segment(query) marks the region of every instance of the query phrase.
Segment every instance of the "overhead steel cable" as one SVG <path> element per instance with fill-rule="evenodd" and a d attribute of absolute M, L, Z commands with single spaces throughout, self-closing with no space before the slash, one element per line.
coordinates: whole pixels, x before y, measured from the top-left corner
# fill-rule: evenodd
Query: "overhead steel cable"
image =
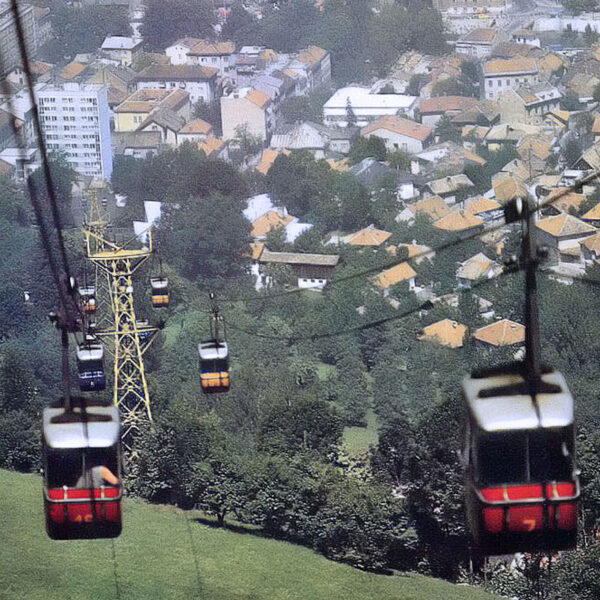
<path fill-rule="evenodd" d="M 267 334 L 250 330 L 236 325 L 226 320 L 223 321 L 229 328 L 254 337 L 264 339 L 275 340 L 289 343 L 293 343 L 301 341 L 311 341 L 341 336 L 356 333 L 386 324 L 394 321 L 403 319 L 421 311 L 431 310 L 436 304 L 431 301 L 426 301 L 418 306 L 399 313 L 360 325 L 344 329 L 340 329 L 329 332 L 313 334 L 306 334 L 294 336 L 282 336 Z M 487 279 L 483 279 L 472 284 L 470 288 L 457 289 L 455 293 L 462 294 L 493 282 L 506 275 L 518 272 L 519 268 L 510 268 L 504 270 L 494 278 Z"/>
<path fill-rule="evenodd" d="M 434 253 L 440 252 L 458 245 L 464 242 L 477 239 L 502 229 L 508 225 L 504 222 L 468 236 L 446 242 L 436 247 L 428 248 L 413 255 L 410 260 L 414 260 L 430 256 Z M 353 273 L 336 278 L 327 282 L 326 287 L 332 286 L 359 278 L 364 277 L 392 268 L 409 260 L 409 258 L 394 260 Z M 600 169 L 571 185 L 564 188 L 560 193 L 552 195 L 531 209 L 533 215 L 543 208 L 578 189 L 582 186 L 600 177 Z M 265 301 L 276 298 L 298 294 L 311 289 L 322 289 L 315 286 L 313 287 L 297 288 L 271 294 L 224 299 L 220 302 L 229 304 L 237 302 L 252 302 Z"/>
<path fill-rule="evenodd" d="M 33 78 L 21 20 L 19 14 L 17 0 L 11 0 L 11 5 L 23 67 L 27 83 L 28 92 L 37 139 L 37 144 L 40 151 L 48 195 L 57 236 L 59 248 L 63 264 L 63 267 L 67 280 L 71 280 L 71 274 L 63 236 L 62 235 L 62 223 L 51 172 L 38 109 L 33 86 Z"/>

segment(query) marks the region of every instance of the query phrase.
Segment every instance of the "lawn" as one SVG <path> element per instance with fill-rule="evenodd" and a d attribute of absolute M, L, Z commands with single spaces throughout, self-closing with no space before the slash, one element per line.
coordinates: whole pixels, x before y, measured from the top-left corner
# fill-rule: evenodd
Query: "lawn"
<path fill-rule="evenodd" d="M 199 513 L 184 513 L 172 507 L 151 505 L 128 498 L 124 506 L 124 532 L 114 543 L 110 540 L 54 542 L 46 537 L 43 524 L 41 482 L 38 475 L 24 475 L 0 470 L 1 508 L 0 519 L 0 597 L 4 600 L 113 600 L 183 599 L 230 600 L 401 600 L 491 600 L 492 596 L 476 589 L 414 575 L 388 577 L 366 573 L 328 560 L 304 547 L 260 537 L 256 533 L 222 530 L 197 520 Z"/>
<path fill-rule="evenodd" d="M 366 415 L 367 427 L 345 427 L 343 435 L 343 447 L 346 453 L 351 457 L 356 457 L 365 454 L 371 445 L 376 445 L 378 441 L 377 420 L 376 416 L 372 408 L 368 408 Z"/>

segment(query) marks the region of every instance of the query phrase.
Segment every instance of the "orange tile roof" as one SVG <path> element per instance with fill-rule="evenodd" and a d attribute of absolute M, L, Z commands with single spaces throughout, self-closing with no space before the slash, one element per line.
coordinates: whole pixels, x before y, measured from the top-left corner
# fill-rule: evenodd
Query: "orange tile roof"
<path fill-rule="evenodd" d="M 286 156 L 290 154 L 290 151 L 284 150 L 283 151 L 277 150 L 268 150 L 263 150 L 263 151 L 260 163 L 257 165 L 256 170 L 265 175 L 266 175 L 275 161 L 278 156 L 283 153 Z"/>
<path fill-rule="evenodd" d="M 515 57 L 517 58 L 492 60 L 485 63 L 484 66 L 484 74 L 492 76 L 508 73 L 538 72 L 538 68 L 536 60 L 534 58 L 526 57 Z"/>
<path fill-rule="evenodd" d="M 458 232 L 484 225 L 484 221 L 478 217 L 456 209 L 449 214 L 434 223 L 433 226 L 439 229 L 446 231 Z"/>
<path fill-rule="evenodd" d="M 496 266 L 496 263 L 482 253 L 478 253 L 464 262 L 458 271 L 458 278 L 465 279 L 471 281 L 475 281 L 485 276 L 490 270 Z"/>
<path fill-rule="evenodd" d="M 527 159 L 530 152 L 541 159 L 546 160 L 552 153 L 552 143 L 547 139 L 536 137 L 530 137 L 524 139 L 518 146 L 517 150 L 523 160 Z"/>
<path fill-rule="evenodd" d="M 582 204 L 586 201 L 587 197 L 585 194 L 580 194 L 573 192 L 565 193 L 565 188 L 553 190 L 550 195 L 545 201 L 549 201 L 554 196 L 560 195 L 560 198 L 551 202 L 552 206 L 563 212 L 569 212 L 570 207 L 578 210 Z"/>
<path fill-rule="evenodd" d="M 327 159 L 327 163 L 332 170 L 342 172 L 348 171 L 350 167 L 348 158 L 345 158 L 338 161 L 334 159 Z"/>
<path fill-rule="evenodd" d="M 392 115 L 388 115 L 380 118 L 366 126 L 361 131 L 361 137 L 377 131 L 383 129 L 408 137 L 422 141 L 426 140 L 433 134 L 433 128 L 404 118 Z"/>
<path fill-rule="evenodd" d="M 391 237 L 392 233 L 373 228 L 374 227 L 366 227 L 351 235 L 348 242 L 350 245 L 361 246 L 378 246 Z"/>
<path fill-rule="evenodd" d="M 481 166 L 483 166 L 487 165 L 487 161 L 485 159 L 478 155 L 465 149 L 463 149 L 463 153 L 465 158 L 470 161 L 475 163 Z"/>
<path fill-rule="evenodd" d="M 180 134 L 209 134 L 214 130 L 211 124 L 201 119 L 195 119 L 186 124 L 180 132 Z"/>
<path fill-rule="evenodd" d="M 115 110 L 115 112 L 122 113 L 134 112 L 139 113 L 149 113 L 156 108 L 157 104 L 155 102 L 147 101 L 134 101 L 126 100 L 118 106 Z"/>
<path fill-rule="evenodd" d="M 375 285 L 382 289 L 386 289 L 398 283 L 409 280 L 415 277 L 416 273 L 412 267 L 406 262 L 404 262 L 384 271 L 377 276 L 375 280 Z"/>
<path fill-rule="evenodd" d="M 422 100 L 419 105 L 418 109 L 421 114 L 455 111 L 461 111 L 472 107 L 478 104 L 478 100 L 472 97 L 456 96 L 441 96 L 439 97 L 427 98 Z"/>
<path fill-rule="evenodd" d="M 473 30 L 468 33 L 462 38 L 458 41 L 479 42 L 492 42 L 498 34 L 498 30 L 493 28 L 478 28 Z"/>
<path fill-rule="evenodd" d="M 264 108 L 270 101 L 269 95 L 259 90 L 253 89 L 246 95 L 246 99 L 252 103 L 260 107 L 260 108 Z"/>
<path fill-rule="evenodd" d="M 317 46 L 311 45 L 305 50 L 301 51 L 298 58 L 299 62 L 312 66 L 319 62 L 327 55 L 327 51 Z"/>
<path fill-rule="evenodd" d="M 525 198 L 528 192 L 524 183 L 519 178 L 508 176 L 505 177 L 500 179 L 495 179 L 493 183 L 493 187 L 496 199 L 502 204 L 504 204 L 516 198 Z"/>
<path fill-rule="evenodd" d="M 265 235 L 273 229 L 285 226 L 293 221 L 293 217 L 291 216 L 282 217 L 276 210 L 268 212 L 255 220 L 252 224 L 253 228 L 251 233 L 253 237 L 260 237 Z"/>
<path fill-rule="evenodd" d="M 408 258 L 412 258 L 416 256 L 420 256 L 424 258 L 432 258 L 436 253 L 429 247 L 425 245 L 401 243 L 396 246 L 389 246 L 387 249 L 388 253 L 392 255 L 396 255 L 398 248 L 406 248 L 408 252 Z"/>
<path fill-rule="evenodd" d="M 208 137 L 197 144 L 197 145 L 200 150 L 204 151 L 207 157 L 216 152 L 222 150 L 226 143 L 221 139 L 209 136 Z"/>
<path fill-rule="evenodd" d="M 544 231 L 557 238 L 575 235 L 581 235 L 592 234 L 597 231 L 594 227 L 566 213 L 555 216 L 548 217 L 537 222 L 536 227 Z"/>
<path fill-rule="evenodd" d="M 235 53 L 235 44 L 231 41 L 225 41 L 212 43 L 205 40 L 201 40 L 192 47 L 188 53 L 188 55 L 196 56 L 205 55 L 212 55 L 216 56 L 221 55 L 229 55 Z"/>
<path fill-rule="evenodd" d="M 437 220 L 451 213 L 451 211 L 447 204 L 441 197 L 435 195 L 424 199 L 415 204 L 408 207 L 415 215 L 420 212 L 424 213 L 434 220 Z"/>
<path fill-rule="evenodd" d="M 250 244 L 251 252 L 251 256 L 253 260 L 259 260 L 262 253 L 265 247 L 265 243 L 261 242 L 259 243 L 252 243 Z"/>
<path fill-rule="evenodd" d="M 467 326 L 459 323 L 450 319 L 443 319 L 424 328 L 422 334 L 417 337 L 422 341 L 431 341 L 447 347 L 456 348 L 462 347 L 465 335 L 467 330 Z"/>
<path fill-rule="evenodd" d="M 598 203 L 591 209 L 584 214 L 581 218 L 585 220 L 600 220 L 600 203 Z"/>
<path fill-rule="evenodd" d="M 60 77 L 64 79 L 72 79 L 77 76 L 81 74 L 86 69 L 86 65 L 79 63 L 75 62 L 71 62 L 62 69 L 60 73 Z"/>
<path fill-rule="evenodd" d="M 484 196 L 481 196 L 470 201 L 465 209 L 466 214 L 477 215 L 488 211 L 497 210 L 501 210 L 502 206 L 496 201 L 491 199 Z"/>
<path fill-rule="evenodd" d="M 596 233 L 596 234 L 585 239 L 584 241 L 580 242 L 580 246 L 584 246 L 591 252 L 595 252 L 596 254 L 600 254 L 600 233 Z"/>
<path fill-rule="evenodd" d="M 523 343 L 525 339 L 525 326 L 507 319 L 502 320 L 476 330 L 473 335 L 475 339 L 493 346 L 505 346 Z"/>

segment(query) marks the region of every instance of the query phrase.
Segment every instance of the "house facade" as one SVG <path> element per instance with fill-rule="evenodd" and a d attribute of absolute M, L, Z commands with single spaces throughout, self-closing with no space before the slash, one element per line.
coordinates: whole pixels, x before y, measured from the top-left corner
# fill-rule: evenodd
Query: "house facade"
<path fill-rule="evenodd" d="M 498 101 L 500 106 L 502 122 L 525 123 L 531 125 L 539 125 L 543 124 L 545 116 L 552 111 L 559 109 L 562 95 L 556 87 L 544 83 L 540 83 L 532 86 L 522 86 L 516 89 L 509 89 L 500 94 Z"/>
<path fill-rule="evenodd" d="M 491 60 L 486 62 L 483 67 L 482 98 L 490 100 L 496 100 L 504 92 L 510 89 L 515 89 L 524 85 L 534 85 L 539 83 L 539 69 L 536 60 L 530 57 L 516 57 L 518 58 Z"/>
<path fill-rule="evenodd" d="M 251 134 L 259 136 L 264 141 L 269 141 L 274 130 L 276 122 L 270 98 L 264 92 L 250 88 L 245 88 L 232 92 L 229 96 L 224 96 L 220 98 L 223 139 L 234 139 L 236 135 L 236 128 L 246 126 Z"/>
<path fill-rule="evenodd" d="M 413 153 L 421 151 L 433 142 L 433 128 L 398 116 L 385 116 L 369 124 L 361 130 L 361 136 L 368 138 L 372 136 L 377 136 L 384 140 L 386 147 L 389 151 L 400 150 L 411 153 Z"/>
<path fill-rule="evenodd" d="M 191 103 L 194 104 L 199 100 L 209 103 L 215 99 L 217 91 L 217 81 L 218 69 L 193 65 L 167 65 L 151 64 L 138 73 L 135 79 L 137 89 L 180 89 L 186 91 L 189 95 Z"/>

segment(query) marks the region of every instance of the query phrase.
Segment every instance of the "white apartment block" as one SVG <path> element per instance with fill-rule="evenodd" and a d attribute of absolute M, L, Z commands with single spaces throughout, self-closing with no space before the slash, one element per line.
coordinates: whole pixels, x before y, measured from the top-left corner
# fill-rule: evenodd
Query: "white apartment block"
<path fill-rule="evenodd" d="M 493 100 L 497 100 L 502 93 L 512 89 L 516 89 L 524 85 L 534 85 L 540 82 L 538 64 L 534 58 L 526 57 L 519 57 L 517 58 L 502 60 L 492 60 L 485 63 L 483 69 L 483 82 L 482 99 Z"/>
<path fill-rule="evenodd" d="M 63 153 L 68 163 L 77 173 L 99 179 L 110 179 L 113 166 L 112 159 L 110 122 L 107 87 L 101 85 L 69 83 L 63 85 L 39 84 L 35 88 L 45 141 L 49 152 L 53 151 Z"/>
<path fill-rule="evenodd" d="M 17 34 L 14 18 L 10 2 L 6 1 L 0 1 L 0 56 L 2 59 L 0 62 L 0 77 L 4 76 L 22 63 Z M 34 13 L 34 9 L 32 5 L 19 2 L 19 16 L 24 32 L 25 40 L 29 56 L 35 56 L 37 52 L 36 29 Z"/>

